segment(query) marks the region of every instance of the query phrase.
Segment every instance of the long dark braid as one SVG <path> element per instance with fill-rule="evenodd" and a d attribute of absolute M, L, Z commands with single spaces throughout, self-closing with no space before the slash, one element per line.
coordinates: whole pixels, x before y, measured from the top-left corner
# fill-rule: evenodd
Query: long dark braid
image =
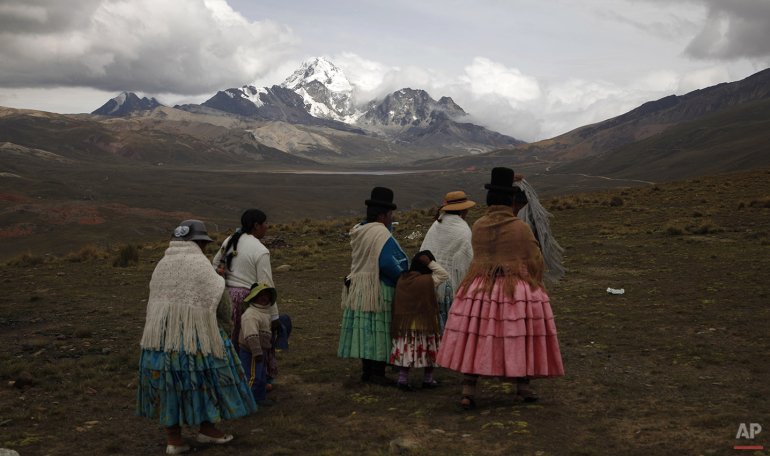
<path fill-rule="evenodd" d="M 243 234 L 251 233 L 255 224 L 262 224 L 266 221 L 267 217 L 265 213 L 257 209 L 249 209 L 242 214 L 241 221 L 241 228 L 237 230 L 235 234 L 231 236 L 229 240 L 223 248 L 223 251 L 226 252 L 225 260 L 228 271 L 232 271 L 231 266 L 231 262 L 234 254 L 237 250 L 238 241 Z"/>

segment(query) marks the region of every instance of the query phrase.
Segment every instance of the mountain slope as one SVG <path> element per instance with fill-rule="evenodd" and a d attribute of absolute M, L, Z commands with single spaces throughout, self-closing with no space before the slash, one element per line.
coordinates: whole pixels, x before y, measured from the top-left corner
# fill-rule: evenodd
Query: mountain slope
<path fill-rule="evenodd" d="M 72 160 L 78 163 L 125 164 L 129 162 L 177 164 L 182 166 L 201 165 L 249 165 L 257 161 L 270 160 L 270 164 L 296 164 L 313 165 L 313 161 L 292 155 L 259 143 L 252 134 L 241 128 L 228 128 L 207 123 L 184 120 L 164 120 L 152 117 L 117 118 L 111 117 L 105 119 L 90 115 L 72 116 L 36 111 L 0 107 L 0 144 L 7 142 L 29 149 L 47 152 Z M 11 160 L 2 159 L 0 167 L 13 165 Z M 40 154 L 25 154 L 25 156 L 40 158 Z M 170 108 L 158 107 L 159 113 Z"/>
<path fill-rule="evenodd" d="M 593 156 L 552 167 L 550 172 L 573 174 L 580 173 L 617 178 L 629 178 L 660 182 L 726 172 L 770 166 L 770 151 L 767 146 L 770 142 L 770 100 L 760 100 L 721 110 L 669 129 L 655 136 Z"/>
<path fill-rule="evenodd" d="M 554 138 L 501 151 L 496 151 L 491 154 L 499 157 L 515 155 L 527 157 L 536 157 L 541 160 L 571 160 L 597 154 L 614 148 L 650 137 L 679 124 L 697 119 L 701 116 L 752 101 L 770 98 L 770 68 L 737 82 L 721 84 L 692 92 L 682 96 L 673 95 L 654 101 L 648 102 L 629 112 L 605 121 L 579 128 Z"/>
<path fill-rule="evenodd" d="M 412 144 L 427 148 L 435 148 L 452 155 L 484 152 L 502 147 L 509 147 L 523 142 L 476 125 L 460 122 L 468 114 L 449 97 L 443 97 L 437 102 L 425 91 L 406 88 L 387 95 L 383 100 L 370 102 L 364 115 L 360 117 L 356 123 L 373 135 L 391 140 L 400 144 Z"/>

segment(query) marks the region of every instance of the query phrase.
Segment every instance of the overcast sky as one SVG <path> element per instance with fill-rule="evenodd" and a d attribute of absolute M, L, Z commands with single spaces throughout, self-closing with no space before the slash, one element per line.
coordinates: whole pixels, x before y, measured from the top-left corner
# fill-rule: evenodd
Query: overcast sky
<path fill-rule="evenodd" d="M 426 90 L 435 99 L 448 95 L 471 115 L 474 122 L 526 141 L 544 139 L 627 112 L 646 101 L 744 78 L 770 66 L 770 0 L 305 0 L 0 0 L 0 106 L 68 113 L 91 112 L 124 90 L 158 98 L 164 104 L 205 101 L 219 90 L 251 84 L 262 86 L 282 83 L 307 57 L 324 56 L 341 68 L 358 89 L 360 99 L 367 100 L 406 87 Z"/>

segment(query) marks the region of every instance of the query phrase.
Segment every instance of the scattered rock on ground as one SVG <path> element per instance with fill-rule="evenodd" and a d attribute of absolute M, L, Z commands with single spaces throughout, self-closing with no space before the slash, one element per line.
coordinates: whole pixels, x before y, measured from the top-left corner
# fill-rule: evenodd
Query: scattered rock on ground
<path fill-rule="evenodd" d="M 34 380 L 31 374 L 27 372 L 21 372 L 14 383 L 14 387 L 21 389 L 27 386 L 31 386 Z"/>
<path fill-rule="evenodd" d="M 17 451 L 8 449 L 0 448 L 0 456 L 20 456 L 20 455 Z"/>
<path fill-rule="evenodd" d="M 433 429 L 429 432 L 436 434 L 445 434 L 447 433 L 443 430 L 439 429 Z"/>
<path fill-rule="evenodd" d="M 291 269 L 291 266 L 287 264 L 283 265 L 282 265 L 276 268 L 275 269 L 276 272 L 280 272 L 287 271 Z"/>
<path fill-rule="evenodd" d="M 393 454 L 400 454 L 406 450 L 410 450 L 421 446 L 420 442 L 415 439 L 411 437 L 400 437 L 391 441 L 389 445 L 390 447 L 390 452 Z"/>

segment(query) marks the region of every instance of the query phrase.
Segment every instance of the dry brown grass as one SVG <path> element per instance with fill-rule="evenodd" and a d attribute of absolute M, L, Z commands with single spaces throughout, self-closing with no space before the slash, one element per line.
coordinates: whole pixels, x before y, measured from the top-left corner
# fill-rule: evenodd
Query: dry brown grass
<path fill-rule="evenodd" d="M 510 385 L 493 380 L 481 380 L 476 409 L 466 412 L 459 409 L 462 375 L 439 367 L 435 374 L 445 387 L 408 394 L 358 381 L 360 362 L 336 357 L 341 313 L 339 302 L 342 279 L 350 269 L 349 229 L 360 219 L 272 225 L 268 236 L 283 236 L 293 248 L 273 251 L 273 267 L 290 263 L 292 270 L 274 274 L 281 311 L 290 314 L 294 324 L 289 351 L 279 353 L 274 406 L 247 417 L 223 422 L 218 426 L 237 437 L 222 447 L 196 446 L 197 452 L 218 456 L 237 454 L 388 454 L 391 439 L 410 436 L 424 445 L 413 454 L 449 455 L 558 454 L 632 455 L 720 454 L 738 444 L 769 445 L 763 433 L 753 442 L 734 439 L 739 422 L 770 422 L 767 404 L 770 388 L 765 380 L 770 367 L 766 329 L 770 321 L 766 272 L 770 266 L 770 208 L 747 206 L 736 212 L 738 201 L 752 201 L 770 193 L 770 184 L 762 171 L 730 174 L 731 185 L 712 195 L 707 179 L 601 192 L 558 199 L 563 209 L 553 218 L 553 233 L 565 249 L 566 277 L 558 284 L 548 285 L 566 376 L 552 381 L 533 381 L 541 399 L 532 405 L 515 402 Z M 108 257 L 81 262 L 44 262 L 30 267 L 0 266 L 0 325 L 0 376 L 4 386 L 23 370 L 31 373 L 37 382 L 31 390 L 0 389 L 0 417 L 12 421 L 0 430 L 0 446 L 28 454 L 85 454 L 163 454 L 165 438 L 156 420 L 134 418 L 139 340 L 146 311 L 147 283 L 169 242 L 165 239 L 142 246 L 140 261 L 133 268 L 112 268 Z M 398 211 L 394 235 L 411 257 L 421 241 L 405 239 L 408 234 L 431 226 L 433 210 Z M 471 211 L 467 221 L 472 225 L 486 210 L 482 205 Z M 606 294 L 606 287 L 625 288 L 625 295 Z M 410 372 L 410 382 L 420 384 L 421 371 Z M 185 428 L 185 440 L 194 441 L 194 428 Z M 609 206 L 613 197 L 624 198 L 623 206 Z M 694 233 L 705 224 L 711 225 L 705 234 Z M 678 226 L 678 234 L 668 234 L 668 226 Z M 84 422 L 100 421 L 86 430 Z M 30 304 L 30 295 L 43 297 Z"/>

